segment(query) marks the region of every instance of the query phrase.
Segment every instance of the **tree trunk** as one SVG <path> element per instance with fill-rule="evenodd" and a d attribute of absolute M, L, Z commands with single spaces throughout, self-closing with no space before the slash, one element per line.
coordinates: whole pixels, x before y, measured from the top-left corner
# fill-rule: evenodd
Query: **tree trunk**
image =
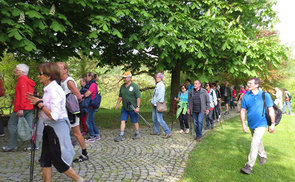
<path fill-rule="evenodd" d="M 170 102 L 170 108 L 169 112 L 172 112 L 173 110 L 174 101 L 174 97 L 177 97 L 177 95 L 179 91 L 180 77 L 180 73 L 181 69 L 180 62 L 178 59 L 176 65 L 174 69 L 172 69 L 171 81 L 171 85 Z"/>

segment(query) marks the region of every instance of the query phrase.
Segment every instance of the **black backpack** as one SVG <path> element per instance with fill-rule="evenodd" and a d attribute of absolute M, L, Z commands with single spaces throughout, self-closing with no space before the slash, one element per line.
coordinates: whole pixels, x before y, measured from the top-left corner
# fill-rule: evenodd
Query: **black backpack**
<path fill-rule="evenodd" d="M 282 117 L 282 112 L 274 102 L 273 108 L 275 113 L 275 125 L 278 125 L 279 124 Z M 265 97 L 265 91 L 264 93 L 263 91 L 262 96 L 264 102 L 264 106 L 262 116 L 264 116 L 264 112 L 267 120 L 267 122 L 270 127 L 271 123 L 271 119 L 269 113 L 269 111 L 266 106 Z"/>

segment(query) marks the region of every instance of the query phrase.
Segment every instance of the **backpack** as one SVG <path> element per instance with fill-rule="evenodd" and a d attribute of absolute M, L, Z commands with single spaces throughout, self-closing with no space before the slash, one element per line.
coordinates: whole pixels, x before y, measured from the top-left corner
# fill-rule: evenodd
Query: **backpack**
<path fill-rule="evenodd" d="M 94 99 L 91 100 L 89 104 L 89 106 L 91 106 L 96 109 L 98 109 L 100 107 L 101 99 L 101 95 L 99 91 L 95 94 L 95 95 Z"/>
<path fill-rule="evenodd" d="M 282 112 L 276 104 L 274 103 L 273 107 L 275 115 L 275 125 L 278 125 L 279 124 L 282 117 Z M 264 93 L 263 91 L 262 96 L 264 102 L 264 106 L 262 116 L 264 116 L 264 112 L 267 120 L 267 122 L 270 127 L 271 123 L 271 119 L 269 113 L 269 111 L 266 106 L 265 95 L 265 91 Z"/>
<path fill-rule="evenodd" d="M 5 92 L 4 88 L 4 84 L 2 78 L 0 78 L 0 96 L 3 96 Z"/>
<path fill-rule="evenodd" d="M 292 96 L 289 92 L 288 94 L 290 104 L 292 100 Z"/>

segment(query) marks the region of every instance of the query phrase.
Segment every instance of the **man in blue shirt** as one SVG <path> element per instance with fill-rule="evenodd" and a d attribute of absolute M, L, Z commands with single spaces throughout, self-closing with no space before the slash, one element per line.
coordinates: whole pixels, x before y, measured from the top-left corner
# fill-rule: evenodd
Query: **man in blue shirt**
<path fill-rule="evenodd" d="M 251 147 L 250 152 L 248 156 L 248 161 L 245 165 L 245 167 L 241 169 L 241 172 L 247 174 L 251 174 L 254 165 L 258 154 L 260 157 L 260 164 L 263 165 L 266 161 L 267 156 L 265 152 L 262 140 L 264 134 L 267 128 L 267 121 L 265 115 L 263 108 L 264 106 L 264 102 L 262 96 L 263 91 L 259 90 L 261 82 L 259 78 L 250 78 L 247 84 L 248 88 L 249 86 L 249 90 L 243 97 L 242 104 L 242 108 L 240 114 L 242 125 L 243 132 L 245 133 L 249 132 L 245 123 L 245 116 L 247 112 L 248 127 L 250 128 L 252 136 Z M 273 107 L 273 102 L 269 93 L 265 93 L 265 98 L 266 106 L 269 111 L 270 117 L 272 123 L 268 130 L 270 133 L 274 133 L 275 123 L 275 115 Z"/>

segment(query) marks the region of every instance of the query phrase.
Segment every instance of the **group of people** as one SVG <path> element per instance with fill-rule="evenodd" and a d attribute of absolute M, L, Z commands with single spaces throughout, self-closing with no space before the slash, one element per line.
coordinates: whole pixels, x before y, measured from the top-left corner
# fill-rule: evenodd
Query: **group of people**
<path fill-rule="evenodd" d="M 289 115 L 293 114 L 292 113 L 291 106 L 292 99 L 292 95 L 288 91 L 287 89 L 283 89 L 283 93 L 278 87 L 275 87 L 275 91 L 277 91 L 272 95 L 275 95 L 275 99 L 274 103 L 279 106 L 280 110 L 281 108 L 284 114 L 286 113 L 286 106 L 288 106 Z M 284 100 L 284 104 L 283 102 Z"/>
<path fill-rule="evenodd" d="M 40 160 L 40 164 L 42 168 L 44 181 L 51 181 L 52 164 L 59 172 L 66 174 L 74 180 L 79 182 L 86 181 L 75 172 L 71 165 L 72 162 L 82 162 L 89 159 L 85 142 L 92 142 L 100 140 L 100 134 L 97 126 L 94 120 L 94 115 L 96 108 L 89 106 L 82 111 L 79 115 L 71 113 L 66 107 L 68 94 L 73 94 L 79 102 L 83 102 L 87 98 L 93 99 L 98 92 L 98 88 L 96 82 L 96 75 L 90 71 L 86 76 L 80 79 L 81 90 L 78 90 L 77 84 L 73 78 L 69 76 L 67 63 L 62 62 L 47 62 L 42 64 L 38 67 L 40 83 L 44 85 L 42 99 L 34 95 L 34 89 L 35 85 L 34 81 L 28 78 L 29 67 L 24 64 L 17 65 L 14 71 L 17 81 L 14 104 L 14 109 L 8 122 L 8 126 L 9 136 L 8 145 L 3 147 L 2 151 L 6 152 L 15 151 L 18 147 L 16 126 L 19 118 L 24 117 L 33 130 L 34 107 L 40 110 L 39 120 L 37 126 L 39 135 L 36 144 L 37 150 L 42 136 L 42 150 Z M 192 85 L 188 78 L 185 84 L 181 84 L 179 94 L 174 98 L 177 102 L 177 118 L 179 118 L 180 128 L 180 133 L 189 133 L 188 117 L 192 116 L 193 120 L 194 130 L 196 134 L 195 140 L 202 141 L 203 118 L 206 117 L 206 129 L 213 129 L 215 121 L 219 121 L 221 112 L 221 102 L 225 103 L 226 110 L 225 113 L 229 113 L 229 105 L 233 100 L 233 95 L 237 94 L 233 87 L 229 88 L 229 83 L 226 81 L 223 88 L 220 87 L 218 80 L 214 83 L 206 83 L 203 88 L 200 80 L 195 80 Z M 240 170 L 247 174 L 251 173 L 258 153 L 261 165 L 265 163 L 266 157 L 262 142 L 262 138 L 267 126 L 266 118 L 262 115 L 263 109 L 262 91 L 260 89 L 261 81 L 257 78 L 252 78 L 247 82 L 248 92 L 241 85 L 237 107 L 241 114 L 242 128 L 246 134 L 245 117 L 247 113 L 249 127 L 253 136 L 251 145 L 251 149 L 246 166 Z M 135 133 L 132 138 L 135 140 L 141 138 L 138 121 L 141 101 L 141 93 L 138 86 L 132 80 L 132 74 L 129 70 L 122 75 L 124 82 L 120 88 L 119 95 L 115 109 L 118 109 L 122 101 L 120 133 L 113 141 L 120 142 L 125 139 L 124 133 L 126 124 L 130 116 L 130 122 L 134 123 Z M 151 135 L 160 135 L 160 125 L 164 133 L 162 138 L 166 139 L 171 137 L 171 131 L 167 124 L 163 118 L 163 112 L 158 109 L 159 105 L 165 103 L 165 86 L 163 82 L 164 75 L 158 72 L 155 76 L 155 88 L 151 99 L 152 115 L 154 129 Z M 70 131 L 72 131 L 81 147 L 82 151 L 80 156 L 73 160 L 75 154 L 70 136 Z M 274 123 L 273 101 L 267 92 L 265 95 L 266 105 L 270 112 L 271 120 Z M 291 94 L 284 89 L 285 105 L 288 105 L 290 115 L 291 113 L 290 105 L 291 99 Z M 83 133 L 88 132 L 90 138 L 84 139 L 80 129 L 80 120 L 82 124 Z M 276 103 L 280 104 L 280 96 L 279 89 L 276 87 Z M 274 124 L 272 124 L 268 130 L 272 133 L 274 130 Z M 24 150 L 32 150 L 31 146 L 27 146 Z"/>

